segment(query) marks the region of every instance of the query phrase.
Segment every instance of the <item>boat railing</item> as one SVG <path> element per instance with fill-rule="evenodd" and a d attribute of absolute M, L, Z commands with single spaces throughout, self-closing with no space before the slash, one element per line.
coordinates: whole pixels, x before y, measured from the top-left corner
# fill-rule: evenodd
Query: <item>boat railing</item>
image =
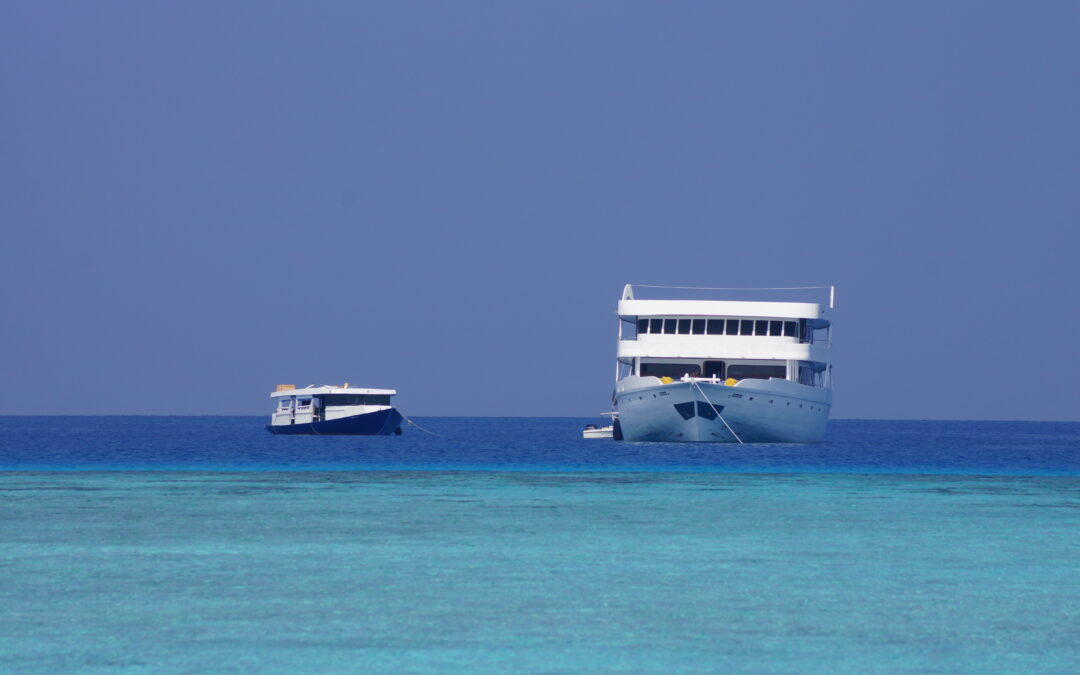
<path fill-rule="evenodd" d="M 690 383 L 699 383 L 721 384 L 729 386 L 733 386 L 740 381 L 734 378 L 728 378 L 717 376 L 716 375 L 707 377 L 685 375 L 678 380 L 680 381 Z"/>

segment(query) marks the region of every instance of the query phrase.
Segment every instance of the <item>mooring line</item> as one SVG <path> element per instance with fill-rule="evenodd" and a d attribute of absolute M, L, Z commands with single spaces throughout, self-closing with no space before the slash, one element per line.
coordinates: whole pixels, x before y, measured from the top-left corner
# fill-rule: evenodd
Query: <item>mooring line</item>
<path fill-rule="evenodd" d="M 745 444 L 726 421 L 697 382 L 691 382 L 698 390 L 728 430 L 736 439 L 741 444 Z"/>
<path fill-rule="evenodd" d="M 436 433 L 426 429 L 418 424 L 409 417 L 402 414 L 403 419 L 405 419 L 408 424 L 414 426 L 420 430 L 431 435 L 442 438 L 447 438 L 446 436 Z"/>

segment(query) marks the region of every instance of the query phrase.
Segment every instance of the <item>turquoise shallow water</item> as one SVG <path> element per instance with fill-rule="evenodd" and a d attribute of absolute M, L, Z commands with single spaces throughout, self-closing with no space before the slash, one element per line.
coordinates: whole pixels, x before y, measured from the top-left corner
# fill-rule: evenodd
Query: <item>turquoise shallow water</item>
<path fill-rule="evenodd" d="M 1080 672 L 1080 423 L 833 422 L 825 443 L 808 445 L 633 444 L 580 440 L 581 419 L 421 419 L 441 437 L 408 429 L 402 438 L 281 438 L 265 433 L 262 418 L 0 418 L 0 672 L 224 672 L 277 671 L 424 673 L 973 672 Z"/>
<path fill-rule="evenodd" d="M 1073 477 L 982 477 L 887 475 L 371 471 L 210 473 L 150 472 L 8 473 L 1 477 L 0 669 L 11 671 L 161 670 L 180 671 L 275 669 L 405 672 L 701 672 L 733 669 L 762 672 L 1072 672 L 1080 662 L 1080 479 Z"/>

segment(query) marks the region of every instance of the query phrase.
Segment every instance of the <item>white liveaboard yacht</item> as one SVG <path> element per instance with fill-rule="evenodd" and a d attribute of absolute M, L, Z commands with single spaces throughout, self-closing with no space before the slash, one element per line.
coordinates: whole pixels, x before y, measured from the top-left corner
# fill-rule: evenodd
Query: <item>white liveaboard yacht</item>
<path fill-rule="evenodd" d="M 615 438 L 628 441 L 780 442 L 817 442 L 823 439 L 832 402 L 831 328 L 834 288 L 829 286 L 829 307 L 813 303 L 635 299 L 632 285 L 627 284 L 618 306 L 619 330 L 614 401 Z"/>
<path fill-rule="evenodd" d="M 391 405 L 390 398 L 398 393 L 391 389 L 375 389 L 351 387 L 346 383 L 340 387 L 329 385 L 317 386 L 313 385 L 300 389 L 288 384 L 279 385 L 270 395 L 276 404 L 267 430 L 274 434 L 356 435 L 384 435 L 401 433 L 402 415 Z"/>

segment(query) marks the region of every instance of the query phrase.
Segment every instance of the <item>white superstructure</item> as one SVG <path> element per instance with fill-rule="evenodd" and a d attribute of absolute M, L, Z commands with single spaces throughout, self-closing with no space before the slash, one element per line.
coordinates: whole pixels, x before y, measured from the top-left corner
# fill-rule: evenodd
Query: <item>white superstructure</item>
<path fill-rule="evenodd" d="M 631 284 L 626 286 L 618 306 L 619 336 L 617 351 L 615 409 L 624 441 L 801 442 L 821 441 L 832 402 L 830 360 L 832 291 L 828 308 L 814 303 L 635 299 Z"/>

